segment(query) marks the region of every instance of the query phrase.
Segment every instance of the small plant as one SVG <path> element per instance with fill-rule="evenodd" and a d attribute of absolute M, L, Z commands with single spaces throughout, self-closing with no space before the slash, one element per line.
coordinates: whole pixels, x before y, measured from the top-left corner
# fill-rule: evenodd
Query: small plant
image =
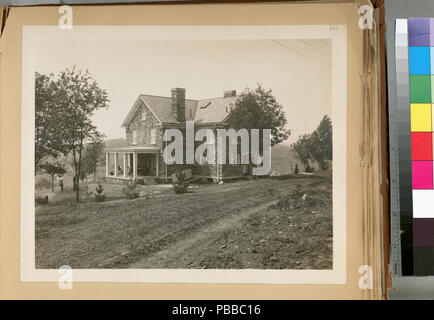
<path fill-rule="evenodd" d="M 294 196 L 297 198 L 302 197 L 300 196 L 304 195 L 304 193 L 302 189 L 302 186 L 299 184 L 297 184 L 296 187 L 296 189 L 294 193 Z"/>
<path fill-rule="evenodd" d="M 98 183 L 98 184 L 95 190 L 96 190 L 95 194 L 95 201 L 97 202 L 101 202 L 105 201 L 105 194 L 103 192 L 104 190 L 101 184 L 102 183 Z"/>
<path fill-rule="evenodd" d="M 139 193 L 137 189 L 136 191 L 137 185 L 137 181 L 131 178 L 129 182 L 126 183 L 126 187 L 123 190 L 124 194 L 126 194 L 127 198 L 130 199 L 135 199 L 139 197 Z"/>
<path fill-rule="evenodd" d="M 180 194 L 187 193 L 188 191 L 188 185 L 185 181 L 185 173 L 181 171 L 177 171 L 175 174 L 176 178 L 176 182 L 175 180 L 172 184 L 175 194 Z"/>

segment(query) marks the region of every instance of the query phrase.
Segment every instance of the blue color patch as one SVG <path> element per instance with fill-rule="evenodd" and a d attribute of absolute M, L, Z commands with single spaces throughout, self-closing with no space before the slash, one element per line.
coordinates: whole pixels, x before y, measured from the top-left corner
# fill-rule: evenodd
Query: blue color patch
<path fill-rule="evenodd" d="M 410 74 L 417 75 L 427 75 L 431 74 L 430 61 L 430 47 L 409 47 L 409 70 Z"/>

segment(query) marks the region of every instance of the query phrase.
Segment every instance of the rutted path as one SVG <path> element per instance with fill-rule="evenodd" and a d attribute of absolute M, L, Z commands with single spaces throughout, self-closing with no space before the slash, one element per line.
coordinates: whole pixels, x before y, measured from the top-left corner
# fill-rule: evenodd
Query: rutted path
<path fill-rule="evenodd" d="M 234 182 L 221 185 L 202 185 L 187 194 L 177 195 L 170 193 L 152 196 L 135 200 L 111 201 L 104 203 L 83 203 L 78 205 L 67 203 L 36 207 L 35 254 L 37 268 L 56 268 L 66 264 L 78 269 L 103 268 L 197 268 L 199 262 L 209 255 L 219 251 L 227 241 L 227 234 L 236 230 L 242 233 L 245 223 L 259 212 L 267 208 L 280 198 L 293 192 L 298 188 L 314 187 L 314 184 L 324 184 L 324 178 L 310 176 L 287 179 L 272 179 L 268 178 Z M 232 242 L 238 240 L 231 237 L 228 241 L 237 246 Z M 274 233 L 271 229 L 266 232 Z M 205 263 L 199 265 L 207 267 Z"/>
<path fill-rule="evenodd" d="M 230 216 L 226 216 L 214 223 L 193 233 L 189 238 L 179 241 L 168 247 L 138 261 L 129 267 L 134 269 L 153 268 L 180 268 L 185 266 L 177 264 L 181 263 L 181 258 L 186 252 L 193 253 L 189 250 L 203 244 L 209 239 L 215 238 L 216 235 L 236 226 L 240 226 L 242 221 L 246 219 L 253 214 L 259 211 L 266 209 L 270 206 L 278 202 L 278 200 L 274 200 L 262 204 L 258 206 L 247 209 L 241 212 L 234 211 Z"/>

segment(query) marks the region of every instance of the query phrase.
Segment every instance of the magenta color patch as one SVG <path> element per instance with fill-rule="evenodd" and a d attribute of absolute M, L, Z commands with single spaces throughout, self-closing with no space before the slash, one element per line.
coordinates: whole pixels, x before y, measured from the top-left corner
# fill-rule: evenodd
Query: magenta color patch
<path fill-rule="evenodd" d="M 433 161 L 412 161 L 412 181 L 413 189 L 433 189 Z"/>

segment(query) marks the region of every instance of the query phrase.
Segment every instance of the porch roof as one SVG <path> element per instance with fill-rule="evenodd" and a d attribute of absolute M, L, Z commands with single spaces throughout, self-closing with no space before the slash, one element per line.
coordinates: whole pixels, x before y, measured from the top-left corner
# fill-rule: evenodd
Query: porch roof
<path fill-rule="evenodd" d="M 104 151 L 107 153 L 113 152 L 126 153 L 131 153 L 135 152 L 142 153 L 158 153 L 160 150 L 160 148 L 156 146 L 130 146 L 128 147 L 108 148 Z"/>

